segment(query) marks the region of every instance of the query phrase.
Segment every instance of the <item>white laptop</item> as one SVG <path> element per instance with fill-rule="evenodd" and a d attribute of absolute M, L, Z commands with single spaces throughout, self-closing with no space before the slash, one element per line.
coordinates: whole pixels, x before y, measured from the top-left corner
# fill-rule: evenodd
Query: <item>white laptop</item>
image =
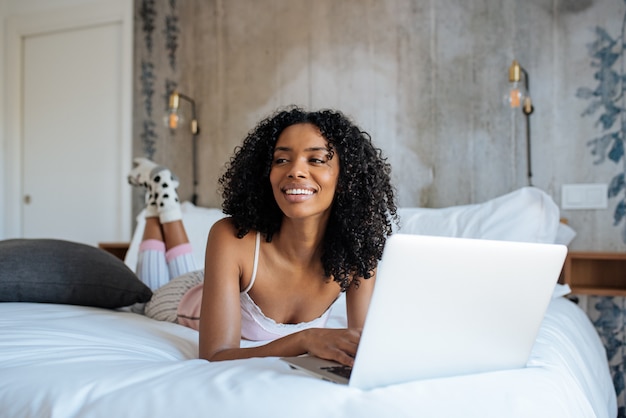
<path fill-rule="evenodd" d="M 378 269 L 376 283 L 354 364 L 349 378 L 345 376 L 346 368 L 336 363 L 309 356 L 282 358 L 292 366 L 326 380 L 365 389 L 418 380 L 525 367 L 567 253 L 567 248 L 561 245 L 395 234 L 388 239 Z"/>

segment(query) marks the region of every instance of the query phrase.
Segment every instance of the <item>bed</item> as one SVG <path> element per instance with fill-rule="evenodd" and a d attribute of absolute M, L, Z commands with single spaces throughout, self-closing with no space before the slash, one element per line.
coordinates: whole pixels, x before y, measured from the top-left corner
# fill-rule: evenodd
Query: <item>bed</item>
<path fill-rule="evenodd" d="M 22 290 L 22 300 L 0 303 L 0 416 L 5 417 L 223 417 L 407 417 L 412 416 L 437 417 L 617 417 L 616 398 L 603 346 L 591 322 L 580 308 L 564 296 L 569 292 L 567 286 L 557 284 L 526 368 L 413 382 L 364 391 L 314 379 L 295 370 L 275 357 L 212 363 L 197 359 L 197 332 L 179 325 L 157 321 L 132 312 L 127 307 L 105 308 L 101 300 L 88 303 L 42 303 L 23 300 L 35 297 Z M 546 242 L 568 242 L 575 233 L 558 222 L 558 209 L 549 197 L 537 189 L 524 188 L 486 203 L 441 209 L 402 208 L 401 232 Z M 222 213 L 186 204 L 184 221 L 193 228 L 192 243 L 198 246 L 211 225 Z M 333 310 L 329 325 L 338 327 L 345 324 L 342 298 Z M 0 295 L 6 300 L 8 273 L 0 255 Z M 139 221 L 126 261 L 131 266 L 136 259 L 135 249 L 142 226 Z M 37 276 L 46 276 L 45 271 L 37 271 Z"/>

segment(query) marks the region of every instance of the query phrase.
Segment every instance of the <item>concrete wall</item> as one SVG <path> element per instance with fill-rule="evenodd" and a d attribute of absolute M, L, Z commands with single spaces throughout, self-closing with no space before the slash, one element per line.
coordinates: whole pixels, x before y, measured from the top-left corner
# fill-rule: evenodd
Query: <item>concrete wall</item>
<path fill-rule="evenodd" d="M 145 155 L 171 167 L 181 178 L 181 197 L 191 196 L 191 135 L 186 132 L 171 133 L 161 122 L 167 103 L 167 92 L 176 87 L 197 101 L 201 131 L 199 139 L 199 205 L 220 206 L 220 198 L 216 191 L 217 179 L 232 152 L 258 120 L 279 107 L 295 103 L 310 108 L 337 108 L 352 116 L 390 157 L 400 205 L 436 207 L 482 202 L 526 185 L 526 133 L 523 114 L 503 107 L 502 97 L 507 87 L 508 66 L 515 57 L 529 73 L 535 110 L 531 117 L 533 184 L 549 193 L 560 204 L 562 183 L 609 183 L 625 166 L 608 161 L 597 165 L 586 142 L 603 132 L 595 123 L 600 114 L 581 116 L 591 102 L 575 97 L 579 87 L 595 88 L 596 82 L 587 45 L 595 41 L 594 28 L 599 25 L 618 38 L 626 8 L 622 0 L 234 0 L 135 0 L 135 155 Z M 609 209 L 561 211 L 578 233 L 572 249 L 623 251 L 626 245 L 620 236 L 625 223 L 613 226 L 613 214 L 620 198 L 609 199 Z M 135 196 L 135 211 L 141 209 L 142 197 Z"/>

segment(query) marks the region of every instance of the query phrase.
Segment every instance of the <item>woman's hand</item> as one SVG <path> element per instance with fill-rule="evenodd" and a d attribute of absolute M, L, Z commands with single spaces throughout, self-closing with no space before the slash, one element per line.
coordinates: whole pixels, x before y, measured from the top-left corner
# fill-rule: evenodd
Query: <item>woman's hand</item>
<path fill-rule="evenodd" d="M 352 366 L 354 361 L 361 335 L 361 329 L 351 328 L 345 329 L 313 328 L 302 331 L 302 336 L 304 340 L 304 346 L 309 354 L 318 357 L 329 360 L 333 360 L 347 366 Z"/>

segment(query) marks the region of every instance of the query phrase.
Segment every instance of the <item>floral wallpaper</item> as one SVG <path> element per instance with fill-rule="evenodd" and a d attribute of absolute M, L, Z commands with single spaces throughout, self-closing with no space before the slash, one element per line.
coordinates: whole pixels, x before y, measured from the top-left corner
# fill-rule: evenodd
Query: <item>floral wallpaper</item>
<path fill-rule="evenodd" d="M 614 36 L 606 29 L 596 25 L 594 32 L 595 39 L 587 45 L 588 53 L 594 73 L 595 87 L 580 87 L 575 95 L 579 98 L 590 102 L 581 117 L 595 117 L 594 127 L 600 127 L 601 135 L 586 141 L 591 153 L 595 158 L 594 164 L 603 164 L 609 161 L 621 167 L 621 171 L 608 182 L 608 197 L 618 201 L 613 215 L 613 226 L 621 226 L 621 240 L 626 243 L 626 159 L 624 145 L 626 138 L 626 10 L 619 33 Z M 609 365 L 618 400 L 618 417 L 626 417 L 626 386 L 624 376 L 624 365 L 626 361 L 626 297 L 597 297 L 591 297 L 587 311 L 595 326 L 606 348 Z"/>
<path fill-rule="evenodd" d="M 620 297 L 598 297 L 592 296 L 589 300 L 587 311 L 606 349 L 610 370 L 615 388 L 618 402 L 618 418 L 622 418 L 626 417 L 626 397 L 624 373 L 624 365 L 626 361 L 626 331 L 624 324 L 626 321 L 626 298 Z"/>
<path fill-rule="evenodd" d="M 158 7 L 154 0 L 140 0 L 137 15 L 143 36 L 143 48 L 140 49 L 141 59 L 139 78 L 141 99 L 143 106 L 142 130 L 139 134 L 143 156 L 154 160 L 158 142 L 158 133 L 163 115 L 167 109 L 169 96 L 176 88 L 177 53 L 179 42 L 180 27 L 177 11 L 177 0 L 168 0 L 165 8 Z M 162 50 L 166 51 L 168 65 L 164 68 L 157 62 L 161 55 Z M 162 40 L 163 44 L 158 48 L 158 52 L 154 52 L 155 40 Z M 163 27 L 163 34 L 155 34 L 156 27 Z M 163 95 L 154 95 L 158 90 Z"/>
<path fill-rule="evenodd" d="M 616 36 L 612 36 L 607 30 L 601 27 L 595 27 L 595 40 L 587 46 L 589 55 L 591 59 L 591 66 L 596 69 L 594 76 L 596 83 L 595 88 L 585 87 L 578 88 L 577 97 L 591 102 L 583 113 L 582 117 L 597 115 L 595 125 L 600 127 L 602 131 L 600 136 L 589 140 L 587 144 L 595 158 L 594 164 L 602 164 L 608 160 L 622 166 L 622 171 L 611 179 L 608 186 L 608 197 L 617 199 L 618 203 L 613 215 L 615 226 L 622 225 L 621 234 L 622 241 L 626 243 L 626 158 L 624 154 L 624 143 L 626 139 L 626 58 L 624 54 L 626 46 L 626 11 L 620 33 Z"/>

